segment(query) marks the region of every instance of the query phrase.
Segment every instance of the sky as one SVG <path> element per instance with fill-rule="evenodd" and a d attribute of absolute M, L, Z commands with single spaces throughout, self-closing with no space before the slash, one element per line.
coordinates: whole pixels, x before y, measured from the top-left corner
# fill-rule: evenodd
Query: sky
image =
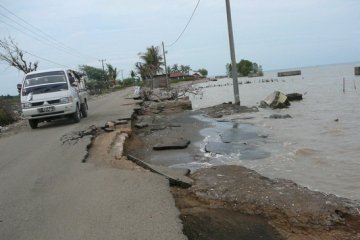
<path fill-rule="evenodd" d="M 79 65 L 89 65 L 101 68 L 100 58 L 120 69 L 119 79 L 128 77 L 136 62 L 140 61 L 138 54 L 151 45 L 160 46 L 163 41 L 167 52 L 166 56 L 168 65 L 179 64 L 190 65 L 192 69 L 207 68 L 210 76 L 225 75 L 225 65 L 231 61 L 230 57 L 226 16 L 225 0 L 201 0 L 189 26 L 179 40 L 170 47 L 183 30 L 197 4 L 198 0 L 66 0 L 0 0 L 0 39 L 11 36 L 21 49 L 33 55 L 25 54 L 27 61 L 39 61 L 39 70 L 66 66 L 77 70 Z M 281 69 L 349 62 L 360 61 L 360 29 L 357 25 L 360 21 L 360 0 L 302 0 L 298 1 L 280 0 L 231 0 L 231 4 L 235 46 L 237 63 L 244 58 L 262 65 L 264 70 Z M 16 84 L 21 82 L 24 74 L 0 61 L 0 95 L 17 95 Z M 14 16 L 15 15 L 26 21 L 26 23 Z"/>

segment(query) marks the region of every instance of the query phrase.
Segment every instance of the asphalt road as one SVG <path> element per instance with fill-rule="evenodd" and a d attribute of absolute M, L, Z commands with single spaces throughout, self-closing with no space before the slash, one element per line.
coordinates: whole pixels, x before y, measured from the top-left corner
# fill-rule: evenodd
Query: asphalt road
<path fill-rule="evenodd" d="M 62 239 L 66 240 L 81 239 L 91 240 L 96 239 L 158 239 L 187 239 L 182 233 L 182 227 L 172 195 L 170 194 L 167 180 L 157 175 L 150 173 L 115 169 L 107 167 L 100 167 L 90 163 L 82 163 L 82 159 L 87 154 L 86 147 L 90 142 L 90 138 L 83 138 L 75 144 L 62 144 L 61 137 L 71 132 L 85 129 L 91 125 L 103 126 L 106 121 L 130 116 L 133 110 L 133 100 L 124 98 L 129 94 L 128 90 L 103 96 L 89 103 L 89 116 L 79 123 L 75 124 L 68 120 L 42 124 L 35 131 L 26 126 L 18 133 L 0 138 L 0 240 L 7 240 L 26 239 L 37 240 Z"/>

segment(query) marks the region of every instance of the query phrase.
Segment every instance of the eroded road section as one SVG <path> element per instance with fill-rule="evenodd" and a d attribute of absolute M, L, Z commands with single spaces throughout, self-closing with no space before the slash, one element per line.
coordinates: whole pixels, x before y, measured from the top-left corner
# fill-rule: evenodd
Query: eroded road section
<path fill-rule="evenodd" d="M 35 131 L 26 126 L 16 134 L 0 137 L 0 238 L 5 240 L 28 239 L 70 239 L 186 239 L 182 233 L 182 227 L 166 179 L 152 173 L 124 170 L 82 162 L 87 153 L 87 147 L 91 141 L 91 135 L 85 135 L 77 141 L 62 142 L 62 137 L 74 132 L 82 131 L 92 125 L 103 126 L 106 121 L 130 117 L 135 106 L 134 101 L 128 98 L 131 89 L 100 97 L 89 104 L 89 116 L 76 125 L 68 120 L 42 124 Z"/>

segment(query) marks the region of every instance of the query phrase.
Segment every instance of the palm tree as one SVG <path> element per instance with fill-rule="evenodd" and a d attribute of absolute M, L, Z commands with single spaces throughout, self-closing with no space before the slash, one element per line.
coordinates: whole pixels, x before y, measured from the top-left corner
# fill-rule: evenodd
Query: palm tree
<path fill-rule="evenodd" d="M 114 67 L 110 64 L 106 64 L 107 68 L 107 74 L 108 78 L 113 85 L 115 85 L 116 79 L 119 73 L 117 69 L 117 68 Z"/>
<path fill-rule="evenodd" d="M 171 69 L 172 69 L 173 72 L 178 72 L 179 71 L 179 67 L 178 64 L 174 64 Z"/>
<path fill-rule="evenodd" d="M 130 73 L 131 78 L 134 79 L 136 76 L 136 72 L 133 70 L 131 70 Z"/>
<path fill-rule="evenodd" d="M 189 75 L 189 73 L 191 69 L 189 65 L 180 65 L 180 70 L 183 74 L 184 75 Z"/>
<path fill-rule="evenodd" d="M 163 71 L 162 64 L 163 66 L 163 61 L 162 63 L 163 58 L 161 54 L 160 53 L 159 47 L 151 46 L 150 45 L 145 53 L 139 53 L 140 58 L 142 61 L 135 64 L 136 69 L 143 79 L 148 78 L 153 78 L 154 75 Z"/>

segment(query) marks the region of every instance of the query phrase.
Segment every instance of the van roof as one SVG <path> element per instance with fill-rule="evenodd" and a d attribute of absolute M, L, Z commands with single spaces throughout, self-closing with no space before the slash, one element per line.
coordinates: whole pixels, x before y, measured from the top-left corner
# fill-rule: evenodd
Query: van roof
<path fill-rule="evenodd" d="M 65 72 L 69 69 L 55 68 L 54 69 L 50 69 L 35 71 L 31 72 L 26 74 L 26 76 L 34 74 L 49 72 L 58 71 L 65 71 Z"/>

